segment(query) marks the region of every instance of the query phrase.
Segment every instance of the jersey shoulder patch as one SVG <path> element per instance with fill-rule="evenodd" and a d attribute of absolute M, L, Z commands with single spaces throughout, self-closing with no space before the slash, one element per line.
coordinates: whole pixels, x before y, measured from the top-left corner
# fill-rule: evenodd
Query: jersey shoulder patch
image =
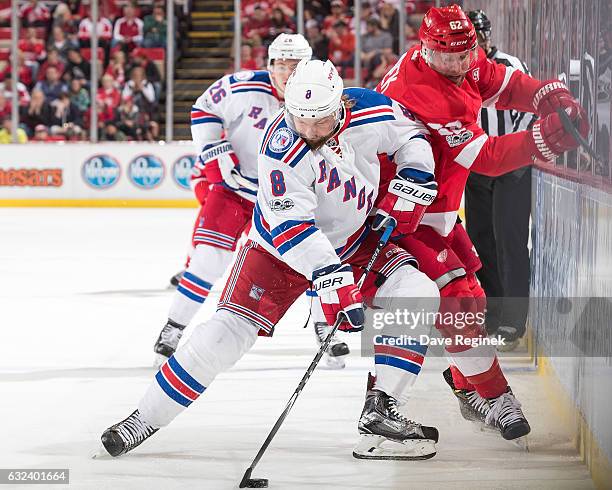
<path fill-rule="evenodd" d="M 229 78 L 231 90 L 233 94 L 240 93 L 263 93 L 273 96 L 272 86 L 269 72 L 261 70 L 262 71 L 243 71 L 232 74 Z"/>
<path fill-rule="evenodd" d="M 296 166 L 310 151 L 308 146 L 302 138 L 297 133 L 287 126 L 283 113 L 281 112 L 269 125 L 263 137 L 260 153 L 272 159 L 277 160 L 287 165 L 292 168 Z"/>
<path fill-rule="evenodd" d="M 394 112 L 392 106 L 392 100 L 387 96 L 369 89 L 359 88 L 350 88 L 343 91 L 344 95 L 348 96 L 349 100 L 354 104 L 351 108 L 351 116 L 348 128 L 395 119 Z"/>

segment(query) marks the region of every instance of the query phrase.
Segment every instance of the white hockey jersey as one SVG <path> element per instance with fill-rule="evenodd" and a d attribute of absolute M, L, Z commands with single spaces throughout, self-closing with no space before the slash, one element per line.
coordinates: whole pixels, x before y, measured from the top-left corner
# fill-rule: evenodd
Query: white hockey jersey
<path fill-rule="evenodd" d="M 281 103 L 271 82 L 269 72 L 265 71 L 242 71 L 223 77 L 209 87 L 197 100 L 191 110 L 191 131 L 196 150 L 200 154 L 223 137 L 230 142 L 238 158 L 240 173 L 253 183 L 257 184 L 257 156 L 262 135 L 271 115 L 279 110 Z M 192 185 L 202 177 L 203 163 L 199 158 L 195 165 Z M 236 192 L 243 197 L 254 202 L 256 193 L 245 187 Z"/>
<path fill-rule="evenodd" d="M 367 89 L 350 88 L 343 91 L 355 105 L 347 111 L 344 123 L 338 134 L 315 152 L 287 125 L 283 112 L 274 116 L 266 130 L 259 154 L 259 190 L 249 237 L 269 252 L 309 279 L 314 270 L 346 260 L 354 253 L 369 231 L 366 221 L 377 196 L 380 177 L 380 166 L 377 154 L 385 153 L 391 155 L 399 169 L 410 168 L 433 174 L 434 162 L 425 127 L 404 108 L 386 96 Z"/>

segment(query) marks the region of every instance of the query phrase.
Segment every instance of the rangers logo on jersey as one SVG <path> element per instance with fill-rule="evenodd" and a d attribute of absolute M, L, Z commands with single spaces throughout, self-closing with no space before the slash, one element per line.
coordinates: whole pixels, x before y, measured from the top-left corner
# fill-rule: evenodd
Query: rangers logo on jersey
<path fill-rule="evenodd" d="M 474 136 L 473 132 L 463 127 L 460 121 L 453 121 L 444 125 L 435 123 L 427 123 L 428 126 L 437 131 L 440 135 L 445 137 L 449 147 L 453 148 L 461 145 L 470 140 Z"/>
<path fill-rule="evenodd" d="M 289 128 L 284 127 L 279 129 L 275 132 L 271 138 L 269 145 L 270 150 L 276 153 L 282 152 L 288 148 L 292 145 L 294 141 L 294 137 L 293 133 Z"/>
<path fill-rule="evenodd" d="M 249 295 L 251 298 L 257 301 L 260 301 L 265 291 L 265 289 L 256 285 L 252 285 Z"/>

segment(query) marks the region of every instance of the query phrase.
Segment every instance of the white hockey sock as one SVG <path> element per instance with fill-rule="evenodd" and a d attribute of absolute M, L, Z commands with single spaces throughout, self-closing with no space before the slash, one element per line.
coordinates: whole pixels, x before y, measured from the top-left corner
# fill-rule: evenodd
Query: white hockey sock
<path fill-rule="evenodd" d="M 230 368 L 251 348 L 257 337 L 258 328 L 246 320 L 226 310 L 221 310 L 216 312 L 208 322 L 198 325 L 186 343 L 162 366 L 139 404 L 138 408 L 144 420 L 157 428 L 168 424 L 203 393 L 213 380 L 217 374 Z"/>
<path fill-rule="evenodd" d="M 437 311 L 439 300 L 439 291 L 435 283 L 424 274 L 411 266 L 405 265 L 394 271 L 378 290 L 373 301 L 375 306 L 382 308 L 386 312 L 393 312 L 397 309 L 404 309 L 409 304 L 412 312 L 423 311 L 423 315 L 419 317 L 416 325 L 405 325 L 405 329 L 402 333 L 408 336 L 416 337 L 420 334 L 431 330 L 434 315 L 424 315 L 429 311 Z M 374 387 L 397 399 L 400 404 L 406 403 L 409 397 L 409 393 L 421 369 L 428 346 L 419 344 L 416 339 L 411 339 L 407 342 L 400 342 L 408 339 L 397 337 L 397 330 L 393 328 L 395 335 L 385 335 L 384 328 L 380 335 L 374 338 L 380 341 L 374 345 L 375 357 L 376 379 Z"/>
<path fill-rule="evenodd" d="M 178 324 L 187 326 L 196 314 L 208 295 L 214 284 L 224 273 L 231 261 L 233 252 L 208 245 L 198 245 L 192 253 L 189 265 L 179 283 L 171 305 L 168 317 Z"/>

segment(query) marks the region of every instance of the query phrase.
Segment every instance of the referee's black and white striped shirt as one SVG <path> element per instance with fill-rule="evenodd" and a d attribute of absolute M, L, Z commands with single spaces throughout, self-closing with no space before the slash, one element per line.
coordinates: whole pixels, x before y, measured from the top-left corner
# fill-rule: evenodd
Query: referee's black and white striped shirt
<path fill-rule="evenodd" d="M 498 110 L 494 107 L 483 108 L 481 112 L 481 126 L 489 136 L 500 136 L 511 133 L 528 129 L 535 122 L 536 118 L 535 114 L 519 112 L 514 110 Z M 515 57 L 500 51 L 493 46 L 488 57 L 498 63 L 515 68 L 529 75 L 529 71 L 525 63 Z"/>

